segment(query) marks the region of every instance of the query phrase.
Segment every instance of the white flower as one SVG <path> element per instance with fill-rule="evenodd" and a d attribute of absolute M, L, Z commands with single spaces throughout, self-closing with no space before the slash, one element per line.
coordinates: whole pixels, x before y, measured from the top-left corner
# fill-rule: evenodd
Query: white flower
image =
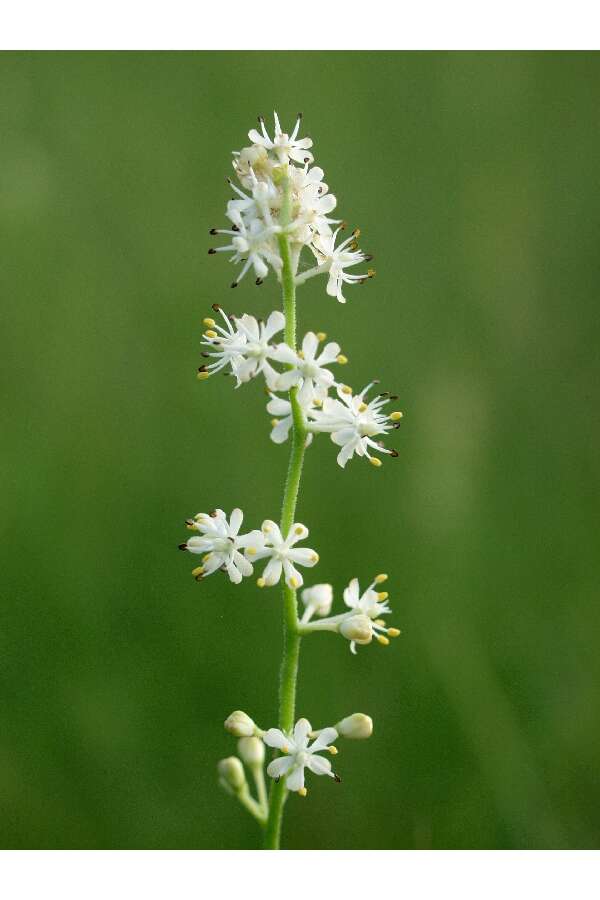
<path fill-rule="evenodd" d="M 331 610 L 333 599 L 333 589 L 331 584 L 316 584 L 309 588 L 304 589 L 301 594 L 302 600 L 305 606 L 305 611 L 300 622 L 304 623 L 308 622 L 313 615 L 324 617 L 328 616 Z"/>
<path fill-rule="evenodd" d="M 296 352 L 285 343 L 279 344 L 273 354 L 273 359 L 292 367 L 279 375 L 275 383 L 275 390 L 287 391 L 295 385 L 300 385 L 297 396 L 301 406 L 307 406 L 316 400 L 324 400 L 328 391 L 335 383 L 334 374 L 324 367 L 336 361 L 346 362 L 346 358 L 340 354 L 340 345 L 334 342 L 327 343 L 318 356 L 319 340 L 315 333 L 309 331 L 304 337 L 301 351 Z"/>
<path fill-rule="evenodd" d="M 340 782 L 339 777 L 334 774 L 329 760 L 319 755 L 318 751 L 329 750 L 329 745 L 337 739 L 338 734 L 334 727 L 324 728 L 313 743 L 309 745 L 309 737 L 312 727 L 307 719 L 299 719 L 294 728 L 293 735 L 286 735 L 280 729 L 272 728 L 264 734 L 263 739 L 266 744 L 281 751 L 286 755 L 274 759 L 267 767 L 267 774 L 277 780 L 285 776 L 287 789 L 306 797 L 307 790 L 304 785 L 304 773 L 305 767 L 317 775 L 327 775 Z"/>
<path fill-rule="evenodd" d="M 283 570 L 286 584 L 291 588 L 295 589 L 303 585 L 303 579 L 301 573 L 295 568 L 294 563 L 301 566 L 310 567 L 314 566 L 319 560 L 318 554 L 313 550 L 308 548 L 295 548 L 294 545 L 308 536 L 308 529 L 300 523 L 293 523 L 286 538 L 282 536 L 279 526 L 273 520 L 264 520 L 262 527 L 262 533 L 255 532 L 256 540 L 246 545 L 246 556 L 254 560 L 270 557 L 261 577 L 257 582 L 260 587 L 267 586 L 272 586 L 278 583 Z"/>
<path fill-rule="evenodd" d="M 199 531 L 201 536 L 193 536 L 186 542 L 179 545 L 180 549 L 196 554 L 204 554 L 202 565 L 192 571 L 197 581 L 220 569 L 226 571 L 233 583 L 240 583 L 243 576 L 250 576 L 253 572 L 252 564 L 238 551 L 263 538 L 261 532 L 255 531 L 242 535 L 238 533 L 243 520 L 243 512 L 237 508 L 232 511 L 229 522 L 223 510 L 217 509 L 210 514 L 200 513 L 185 522 L 189 529 Z"/>
<path fill-rule="evenodd" d="M 326 232 L 322 229 L 314 238 L 310 247 L 318 262 L 317 266 L 304 272 L 297 276 L 296 281 L 297 286 L 309 278 L 322 273 L 328 273 L 329 276 L 326 291 L 328 295 L 336 298 L 342 303 L 346 302 L 342 292 L 342 284 L 362 283 L 375 275 L 374 270 L 370 269 L 366 273 L 356 274 L 349 274 L 344 270 L 371 260 L 373 256 L 365 254 L 358 249 L 357 240 L 361 232 L 357 229 L 336 248 L 335 243 L 337 234 L 342 229 L 338 228 L 334 233 Z"/>
<path fill-rule="evenodd" d="M 229 364 L 232 374 L 237 378 L 237 387 L 255 377 L 262 372 L 265 377 L 268 386 L 273 387 L 280 374 L 269 363 L 269 358 L 274 358 L 275 348 L 269 343 L 275 334 L 285 328 L 285 317 L 280 311 L 272 311 L 266 322 L 259 322 L 252 316 L 245 314 L 239 318 L 228 317 L 218 305 L 213 305 L 214 311 L 220 311 L 225 321 L 226 328 L 217 325 L 213 319 L 206 319 L 205 323 L 209 328 L 202 343 L 213 351 L 204 353 L 207 358 L 215 358 L 215 362 L 199 367 L 199 377 L 206 378 Z"/>
<path fill-rule="evenodd" d="M 313 158 L 309 150 L 312 145 L 312 140 L 308 138 L 297 139 L 301 121 L 303 114 L 299 114 L 291 135 L 282 132 L 278 116 L 274 111 L 274 120 L 275 128 L 273 140 L 271 139 L 266 129 L 264 120 L 262 116 L 258 117 L 261 133 L 254 129 L 249 131 L 248 136 L 253 143 L 274 152 L 281 164 L 292 160 L 300 163 L 311 162 Z"/>
<path fill-rule="evenodd" d="M 291 402 L 287 399 L 279 397 L 272 393 L 266 408 L 270 415 L 274 416 L 271 422 L 272 426 L 271 439 L 278 444 L 284 443 L 287 439 L 290 431 L 293 426 L 293 416 Z M 305 416 L 310 419 L 312 407 L 306 406 L 302 408 Z M 313 434 L 309 432 L 306 438 L 306 446 L 308 447 L 312 441 Z"/>
<path fill-rule="evenodd" d="M 237 263 L 242 262 L 243 266 L 236 280 L 232 282 L 231 287 L 236 287 L 250 268 L 253 267 L 257 284 L 261 284 L 268 273 L 268 262 L 277 272 L 281 267 L 281 260 L 272 239 L 275 230 L 274 226 L 265 225 L 259 218 L 253 218 L 247 226 L 241 218 L 232 230 L 224 229 L 211 229 L 211 234 L 223 234 L 232 236 L 231 243 L 220 247 L 208 249 L 209 255 L 221 252 L 233 251 L 230 261 Z"/>
<path fill-rule="evenodd" d="M 338 464 L 342 467 L 356 454 L 368 458 L 372 465 L 380 466 L 382 461 L 368 453 L 370 448 L 397 458 L 397 451 L 385 448 L 382 443 L 374 440 L 376 436 L 385 434 L 398 427 L 402 416 L 402 412 L 394 412 L 389 415 L 382 412 L 382 407 L 391 400 L 398 398 L 386 392 L 381 393 L 367 404 L 364 399 L 374 381 L 354 397 L 347 386 L 339 386 L 337 391 L 339 399 L 327 398 L 323 401 L 322 409 L 313 411 L 312 430 L 330 433 L 332 441 L 342 448 L 337 457 Z"/>
<path fill-rule="evenodd" d="M 387 579 L 387 575 L 378 575 L 361 595 L 358 578 L 352 579 L 343 594 L 345 604 L 352 610 L 352 615 L 342 621 L 339 632 L 350 641 L 350 651 L 356 653 L 355 644 L 369 644 L 374 636 L 379 643 L 385 646 L 389 644 L 389 640 L 387 636 L 396 637 L 401 633 L 395 628 L 387 628 L 384 621 L 381 617 L 391 612 L 390 608 L 387 604 L 388 593 L 375 590 L 376 585 L 380 584 Z"/>

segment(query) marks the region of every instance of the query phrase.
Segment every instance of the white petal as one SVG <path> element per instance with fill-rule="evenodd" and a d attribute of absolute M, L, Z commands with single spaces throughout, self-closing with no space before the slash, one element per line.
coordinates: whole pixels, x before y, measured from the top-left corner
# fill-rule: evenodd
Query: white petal
<path fill-rule="evenodd" d="M 264 570 L 262 576 L 267 586 L 272 586 L 278 583 L 280 579 L 282 570 L 282 560 L 271 558 Z"/>
<path fill-rule="evenodd" d="M 285 774 L 294 764 L 294 757 L 283 756 L 275 759 L 270 762 L 267 768 L 267 774 L 273 778 L 278 778 Z"/>
<path fill-rule="evenodd" d="M 272 351 L 272 358 L 280 362 L 292 365 L 295 365 L 298 361 L 297 355 L 286 343 L 281 343 Z"/>
<path fill-rule="evenodd" d="M 309 548 L 298 548 L 296 549 L 292 549 L 288 551 L 288 559 L 299 565 L 306 567 L 312 567 L 318 563 L 318 556 L 315 551 Z"/>
<path fill-rule="evenodd" d="M 278 545 L 283 543 L 283 538 L 279 526 L 272 520 L 265 520 L 262 524 L 262 531 L 266 541 L 274 545 Z"/>
<path fill-rule="evenodd" d="M 320 733 L 309 749 L 311 753 L 314 753 L 325 748 L 336 740 L 338 736 L 338 733 L 336 729 L 332 727 L 327 727 L 320 732 Z"/>
<path fill-rule="evenodd" d="M 297 570 L 289 559 L 285 558 L 283 561 L 283 567 L 285 574 L 285 581 L 289 588 L 296 589 L 302 586 L 304 582 L 301 573 Z"/>
<path fill-rule="evenodd" d="M 312 755 L 308 757 L 307 764 L 308 768 L 314 773 L 318 775 L 334 775 L 331 771 L 331 762 L 326 758 L 316 755 Z"/>
<path fill-rule="evenodd" d="M 287 440 L 290 430 L 293 424 L 292 417 L 288 416 L 287 418 L 280 420 L 273 428 L 270 437 L 277 444 L 281 444 Z"/>
<path fill-rule="evenodd" d="M 274 396 L 269 402 L 266 408 L 268 413 L 276 417 L 289 416 L 291 412 L 291 406 L 289 400 Z"/>
<path fill-rule="evenodd" d="M 271 337 L 285 327 L 285 317 L 282 312 L 276 310 L 270 314 L 264 327 L 263 337 L 266 342 L 270 341 Z"/>
<path fill-rule="evenodd" d="M 289 747 L 289 740 L 280 729 L 274 728 L 270 728 L 263 736 L 264 743 L 271 747 L 282 750 L 285 747 Z"/>
<path fill-rule="evenodd" d="M 281 391 L 287 391 L 301 379 L 301 374 L 297 369 L 293 369 L 280 374 L 275 384 L 275 389 Z"/>
<path fill-rule="evenodd" d="M 320 366 L 328 365 L 336 360 L 341 351 L 340 345 L 334 342 L 331 342 L 326 345 L 321 353 L 317 358 L 316 362 Z"/>
<path fill-rule="evenodd" d="M 292 771 L 290 775 L 287 776 L 286 781 L 286 787 L 292 792 L 298 791 L 304 787 L 304 767 L 300 766 Z"/>
<path fill-rule="evenodd" d="M 357 578 L 353 578 L 346 589 L 344 589 L 343 598 L 346 605 L 351 608 L 356 608 L 359 604 L 359 583 Z"/>
<path fill-rule="evenodd" d="M 297 747 L 306 747 L 308 736 L 312 729 L 311 723 L 305 718 L 301 718 L 297 722 L 294 728 L 294 741 Z"/>
<path fill-rule="evenodd" d="M 240 508 L 235 508 L 232 512 L 230 518 L 230 522 L 229 526 L 230 536 L 235 537 L 238 533 L 243 520 L 243 513 Z"/>
<path fill-rule="evenodd" d="M 312 332 L 308 332 L 303 339 L 302 348 L 303 353 L 306 360 L 313 360 L 317 351 L 319 343 L 316 335 Z"/>

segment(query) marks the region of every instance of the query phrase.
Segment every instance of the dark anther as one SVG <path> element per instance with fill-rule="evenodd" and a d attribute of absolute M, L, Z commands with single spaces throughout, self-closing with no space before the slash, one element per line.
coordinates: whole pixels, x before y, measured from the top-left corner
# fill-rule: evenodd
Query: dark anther
<path fill-rule="evenodd" d="M 303 115 L 302 111 L 297 114 L 297 119 L 300 120 L 302 119 Z"/>
<path fill-rule="evenodd" d="M 208 255 L 212 255 L 216 253 L 217 252 L 215 248 L 209 248 L 208 251 Z"/>
<path fill-rule="evenodd" d="M 211 228 L 209 231 L 210 236 L 211 235 L 215 235 L 219 233 L 218 232 L 216 228 Z"/>
<path fill-rule="evenodd" d="M 200 373 L 208 371 L 207 370 L 207 366 L 205 365 L 203 365 L 198 368 L 198 372 Z M 203 355 L 205 355 L 204 353 Z"/>
<path fill-rule="evenodd" d="M 194 520 L 190 519 L 186 519 L 185 521 L 185 525 L 188 526 L 194 526 L 195 524 Z"/>
<path fill-rule="evenodd" d="M 305 163 L 307 163 L 311 160 L 310 159 L 309 157 L 305 157 L 304 160 Z"/>
<path fill-rule="evenodd" d="M 389 397 L 389 393 L 388 391 L 384 391 L 379 394 L 380 397 Z"/>
<path fill-rule="evenodd" d="M 188 550 L 187 549 L 187 543 L 182 543 L 178 545 L 178 549 L 184 551 Z"/>
<path fill-rule="evenodd" d="M 392 457 L 393 458 L 398 458 L 399 454 L 397 450 L 393 449 L 394 450 L 391 450 L 390 454 Z"/>
<path fill-rule="evenodd" d="M 339 775 L 335 774 L 334 775 L 334 779 L 337 783 L 341 783 L 341 778 Z"/>
<path fill-rule="evenodd" d="M 202 351 L 201 356 L 205 358 L 210 358 L 211 354 L 204 352 L 203 353 Z"/>
<path fill-rule="evenodd" d="M 264 117 L 262 115 L 258 115 L 257 118 L 259 123 L 265 122 L 264 121 Z"/>
<path fill-rule="evenodd" d="M 232 288 L 236 288 L 238 286 L 238 282 L 235 282 L 235 281 L 231 283 L 230 287 Z"/>
<path fill-rule="evenodd" d="M 368 262 L 374 259 L 374 255 L 370 254 L 365 256 L 364 261 Z"/>
<path fill-rule="evenodd" d="M 209 515 L 214 518 L 217 516 L 217 512 L 218 511 L 214 510 L 210 512 Z"/>
<path fill-rule="evenodd" d="M 256 285 L 259 286 L 263 284 L 263 279 L 259 277 L 258 277 L 255 282 Z"/>
<path fill-rule="evenodd" d="M 211 308 L 216 312 L 220 311 L 221 308 L 219 304 L 218 303 L 214 303 Z"/>
<path fill-rule="evenodd" d="M 394 395 L 390 394 L 389 399 L 391 400 L 395 400 L 399 399 L 399 397 L 398 395 Z"/>
<path fill-rule="evenodd" d="M 392 427 L 397 430 L 398 429 L 401 427 L 401 422 L 399 421 L 394 423 L 393 423 Z"/>
<path fill-rule="evenodd" d="M 278 776 L 274 779 L 275 783 L 279 783 L 280 779 L 281 776 Z"/>
<path fill-rule="evenodd" d="M 231 228 L 231 230 L 235 232 L 239 232 L 239 226 L 233 224 Z"/>

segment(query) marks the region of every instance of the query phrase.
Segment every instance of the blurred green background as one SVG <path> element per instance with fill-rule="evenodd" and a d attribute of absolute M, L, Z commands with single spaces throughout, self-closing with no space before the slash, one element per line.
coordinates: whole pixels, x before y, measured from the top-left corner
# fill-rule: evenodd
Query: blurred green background
<path fill-rule="evenodd" d="M 300 330 L 326 330 L 351 358 L 343 378 L 359 388 L 375 375 L 400 396 L 406 418 L 395 442 L 401 457 L 376 470 L 359 460 L 340 470 L 331 441 L 321 437 L 308 453 L 299 511 L 322 558 L 312 580 L 333 582 L 338 598 L 350 577 L 389 571 L 393 623 L 404 632 L 391 648 L 363 647 L 353 659 L 344 640 L 324 633 L 303 643 L 298 711 L 320 726 L 359 709 L 372 714 L 376 731 L 370 742 L 342 744 L 340 786 L 313 780 L 308 801 L 291 798 L 283 831 L 289 848 L 591 848 L 600 846 L 598 535 L 598 289 L 600 282 L 599 106 L 600 57 L 593 53 L 202 53 L 4 53 L 0 58 L 0 210 L 2 317 L 2 417 L 3 572 L 0 620 L 0 846 L 7 848 L 251 848 L 258 845 L 256 825 L 216 786 L 215 763 L 235 749 L 221 722 L 233 708 L 243 708 L 267 726 L 275 721 L 281 631 L 279 594 L 216 576 L 199 585 L 189 576 L 194 560 L 177 552 L 186 515 L 241 505 L 251 525 L 278 514 L 288 451 L 271 443 L 262 385 L 254 383 L 236 393 L 225 379 L 196 382 L 201 321 L 214 301 L 262 316 L 280 303 L 273 278 L 258 290 L 250 277 L 232 294 L 232 268 L 224 257 L 208 258 L 208 228 L 223 223 L 231 150 L 244 146 L 257 113 L 277 109 L 288 124 L 300 108 L 342 217 L 363 229 L 362 247 L 376 254 L 377 279 L 349 291 L 345 308 L 326 296 L 322 279 L 300 292 Z"/>

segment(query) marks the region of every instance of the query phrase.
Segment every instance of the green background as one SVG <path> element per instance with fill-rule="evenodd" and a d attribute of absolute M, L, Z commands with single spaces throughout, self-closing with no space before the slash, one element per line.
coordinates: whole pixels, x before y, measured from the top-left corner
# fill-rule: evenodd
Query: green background
<path fill-rule="evenodd" d="M 216 785 L 215 763 L 235 749 L 221 722 L 233 708 L 245 709 L 266 726 L 274 724 L 281 631 L 279 594 L 214 576 L 199 585 L 189 576 L 194 559 L 177 552 L 186 516 L 215 507 L 243 507 L 250 527 L 278 514 L 288 451 L 271 443 L 261 383 L 234 390 L 226 379 L 196 382 L 201 322 L 214 302 L 262 316 L 280 303 L 274 278 L 258 290 L 250 277 L 231 293 L 232 267 L 223 256 L 207 257 L 208 229 L 223 222 L 231 151 L 245 145 L 256 114 L 277 108 L 286 124 L 300 108 L 342 217 L 363 229 L 361 245 L 376 255 L 377 278 L 365 286 L 348 288 L 345 308 L 326 296 L 324 280 L 312 281 L 299 292 L 299 330 L 326 330 L 351 358 L 343 378 L 358 388 L 375 376 L 399 396 L 406 420 L 390 442 L 401 454 L 378 470 L 357 459 L 340 470 L 331 441 L 321 436 L 309 450 L 298 513 L 322 559 L 312 579 L 334 583 L 338 612 L 347 580 L 388 570 L 393 623 L 404 632 L 388 649 L 370 645 L 352 658 L 343 639 L 323 633 L 303 642 L 298 711 L 320 726 L 359 709 L 374 716 L 372 740 L 342 744 L 337 763 L 343 784 L 312 778 L 308 800 L 289 799 L 283 841 L 290 848 L 590 848 L 599 846 L 598 460 L 599 110 L 600 57 L 595 53 L 247 53 L 5 53 L 0 58 L 0 173 L 3 561 L 0 621 L 0 845 L 9 848 L 253 848 L 257 827 Z"/>

